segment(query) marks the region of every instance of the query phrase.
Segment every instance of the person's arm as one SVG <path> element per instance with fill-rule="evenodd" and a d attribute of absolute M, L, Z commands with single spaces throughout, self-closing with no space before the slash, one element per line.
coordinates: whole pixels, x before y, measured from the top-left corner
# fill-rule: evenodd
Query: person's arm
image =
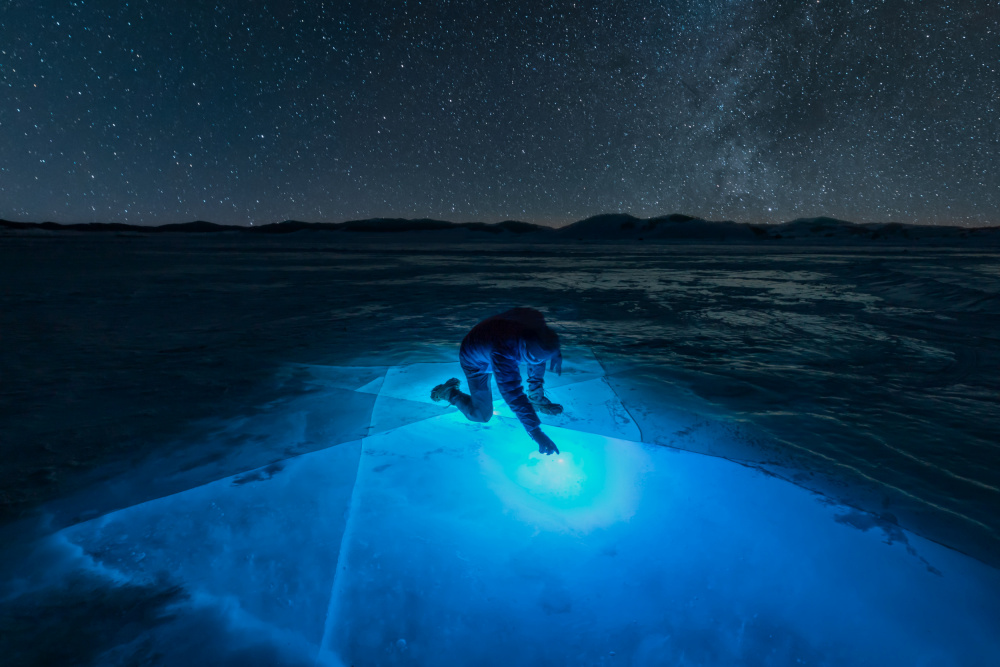
<path fill-rule="evenodd" d="M 540 453 L 551 454 L 558 454 L 559 450 L 551 439 L 541 431 L 539 419 L 530 401 L 523 391 L 517 358 L 510 350 L 501 347 L 495 350 L 491 356 L 491 362 L 499 390 L 504 399 L 518 418 L 530 436 L 538 444 Z"/>
<path fill-rule="evenodd" d="M 528 363 L 528 397 L 531 402 L 540 402 L 544 396 L 544 387 L 545 361 L 537 364 Z"/>
<path fill-rule="evenodd" d="M 528 398 L 523 391 L 517 358 L 506 346 L 499 346 L 491 353 L 491 362 L 499 391 L 504 399 L 518 418 L 526 430 L 534 437 L 533 433 L 539 429 L 540 421 Z"/>

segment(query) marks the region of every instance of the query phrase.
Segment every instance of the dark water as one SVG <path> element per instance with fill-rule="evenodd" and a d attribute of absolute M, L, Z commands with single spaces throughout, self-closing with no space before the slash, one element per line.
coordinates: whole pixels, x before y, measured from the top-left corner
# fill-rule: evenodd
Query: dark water
<path fill-rule="evenodd" d="M 90 483 L 102 466 L 155 453 L 187 422 L 269 399 L 268 380 L 287 362 L 388 365 L 420 355 L 440 359 L 478 319 L 518 304 L 544 309 L 568 347 L 590 348 L 618 379 L 617 392 L 646 417 L 638 420 L 647 442 L 686 448 L 685 433 L 663 429 L 657 417 L 678 410 L 697 417 L 697 428 L 720 434 L 713 454 L 756 465 L 996 565 L 1000 559 L 1000 258 L 992 252 L 885 249 L 585 246 L 527 248 L 505 245 L 434 246 L 383 242 L 344 244 L 332 236 L 299 234 L 273 239 L 212 236 L 113 237 L 63 234 L 0 237 L 0 418 L 4 464 L 2 499 L 7 520 Z"/>

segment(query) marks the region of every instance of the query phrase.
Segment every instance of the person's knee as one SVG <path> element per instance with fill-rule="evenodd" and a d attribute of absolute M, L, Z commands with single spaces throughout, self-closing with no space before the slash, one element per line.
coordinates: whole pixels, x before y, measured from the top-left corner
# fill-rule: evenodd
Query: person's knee
<path fill-rule="evenodd" d="M 483 423 L 489 422 L 493 415 L 492 409 L 481 409 L 479 410 L 475 410 L 469 417 L 472 421 L 476 422 Z"/>

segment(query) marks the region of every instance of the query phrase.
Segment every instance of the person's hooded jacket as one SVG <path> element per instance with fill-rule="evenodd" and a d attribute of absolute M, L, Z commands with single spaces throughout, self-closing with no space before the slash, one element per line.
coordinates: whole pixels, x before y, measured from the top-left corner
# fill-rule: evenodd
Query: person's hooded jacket
<path fill-rule="evenodd" d="M 542 313 L 532 308 L 514 308 L 480 322 L 466 336 L 462 342 L 460 352 L 460 363 L 467 372 L 494 373 L 497 385 L 502 396 L 534 440 L 540 429 L 540 422 L 531 400 L 541 401 L 543 396 L 543 382 L 546 361 L 550 361 L 552 371 L 561 372 L 561 355 L 558 335 L 548 327 Z M 523 391 L 519 366 L 523 361 L 528 366 L 528 395 Z"/>

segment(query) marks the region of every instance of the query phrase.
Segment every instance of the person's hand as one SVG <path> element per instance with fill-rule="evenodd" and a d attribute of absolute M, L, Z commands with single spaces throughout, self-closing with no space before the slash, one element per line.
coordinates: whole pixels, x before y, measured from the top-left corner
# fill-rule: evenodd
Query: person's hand
<path fill-rule="evenodd" d="M 540 453 L 548 455 L 560 453 L 554 442 L 546 435 L 539 430 L 535 436 L 535 440 L 538 444 Z"/>
<path fill-rule="evenodd" d="M 556 373 L 557 375 L 561 376 L 562 368 L 562 358 L 561 351 L 557 351 L 553 357 L 551 357 L 550 361 L 549 370 Z"/>

